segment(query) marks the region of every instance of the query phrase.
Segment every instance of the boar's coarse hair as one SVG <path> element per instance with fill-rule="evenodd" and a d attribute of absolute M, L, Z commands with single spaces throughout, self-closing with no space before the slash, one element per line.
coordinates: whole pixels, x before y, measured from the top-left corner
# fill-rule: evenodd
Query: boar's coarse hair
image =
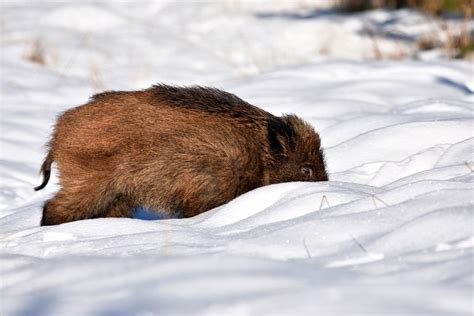
<path fill-rule="evenodd" d="M 163 213 L 170 217 L 178 212 L 185 217 L 191 217 L 223 204 L 246 192 L 261 186 L 290 181 L 328 181 L 319 136 L 310 125 L 294 115 L 275 116 L 246 102 L 234 95 L 214 88 L 200 87 L 178 87 L 159 84 L 142 91 L 105 92 L 93 96 L 87 104 L 70 109 L 58 117 L 49 145 L 49 151 L 42 165 L 43 183 L 34 190 L 43 189 L 49 181 L 52 163 L 57 162 L 60 190 L 44 204 L 41 225 L 53 225 L 77 220 L 104 217 L 130 217 L 134 208 L 141 207 Z"/>

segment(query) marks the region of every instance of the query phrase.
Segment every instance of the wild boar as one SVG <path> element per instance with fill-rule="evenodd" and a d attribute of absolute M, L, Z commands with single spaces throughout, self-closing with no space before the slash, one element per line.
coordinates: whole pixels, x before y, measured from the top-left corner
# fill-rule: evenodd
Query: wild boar
<path fill-rule="evenodd" d="M 51 139 L 48 145 L 49 151 L 42 165 L 43 183 L 34 190 L 43 189 L 49 181 L 52 163 L 56 161 L 59 177 L 60 191 L 44 204 L 41 225 L 54 225 L 72 221 L 102 217 L 130 217 L 133 208 L 141 207 L 162 212 L 170 216 L 179 212 L 185 217 L 191 217 L 223 204 L 246 192 L 265 185 L 294 181 L 328 181 L 327 174 L 319 136 L 310 125 L 294 115 L 275 116 L 244 101 L 235 95 L 213 88 L 195 86 L 191 87 L 178 87 L 160 84 L 141 91 L 111 91 L 94 95 L 87 104 L 70 109 L 58 117 Z"/>

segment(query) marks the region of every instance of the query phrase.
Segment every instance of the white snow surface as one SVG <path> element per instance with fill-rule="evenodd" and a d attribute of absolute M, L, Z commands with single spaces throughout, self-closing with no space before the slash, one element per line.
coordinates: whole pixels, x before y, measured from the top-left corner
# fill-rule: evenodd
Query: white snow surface
<path fill-rule="evenodd" d="M 370 45 L 356 32 L 337 41 L 349 50 L 334 56 L 350 55 L 352 61 L 316 57 L 315 49 L 344 25 L 357 26 L 359 20 L 346 16 L 299 17 L 289 15 L 261 16 L 262 3 L 253 6 L 251 1 L 200 2 L 196 1 L 115 2 L 9 1 L 1 3 L 0 230 L 0 315 L 353 315 L 471 315 L 473 311 L 473 234 L 474 175 L 473 64 L 460 61 L 357 62 Z M 209 85 L 224 89 L 275 114 L 296 113 L 316 127 L 325 149 L 330 181 L 318 183 L 286 183 L 259 188 L 215 209 L 189 219 L 150 220 L 130 219 L 94 219 L 40 228 L 41 205 L 58 189 L 55 176 L 44 191 L 34 192 L 32 188 L 40 182 L 38 171 L 54 120 L 63 110 L 84 103 L 92 93 L 104 89 L 140 89 L 156 82 Z M 415 28 L 414 13 L 375 11 L 366 15 L 379 19 L 403 20 L 402 26 Z M 32 42 L 39 40 L 46 65 L 28 62 Z M 275 11 L 290 9 L 307 1 L 275 1 Z"/>

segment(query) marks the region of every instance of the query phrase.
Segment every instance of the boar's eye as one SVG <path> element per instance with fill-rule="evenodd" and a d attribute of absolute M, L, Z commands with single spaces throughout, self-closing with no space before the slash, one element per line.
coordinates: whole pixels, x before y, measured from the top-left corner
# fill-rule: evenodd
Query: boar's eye
<path fill-rule="evenodd" d="M 313 176 L 313 172 L 312 168 L 307 166 L 302 166 L 300 170 L 303 175 L 308 178 L 312 177 Z"/>

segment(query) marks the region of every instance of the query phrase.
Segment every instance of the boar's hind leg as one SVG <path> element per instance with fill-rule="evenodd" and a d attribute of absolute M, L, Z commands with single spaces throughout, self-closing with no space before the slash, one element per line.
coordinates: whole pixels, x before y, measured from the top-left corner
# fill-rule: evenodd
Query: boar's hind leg
<path fill-rule="evenodd" d="M 66 193 L 61 190 L 54 197 L 44 203 L 43 212 L 41 222 L 41 226 L 55 225 L 76 220 L 78 216 L 77 211 L 75 208 L 76 201 L 71 201 Z"/>
<path fill-rule="evenodd" d="M 61 189 L 56 195 L 45 203 L 43 209 L 43 214 L 41 222 L 41 226 L 51 225 L 55 225 L 67 222 L 100 217 L 104 217 L 107 209 L 107 205 L 113 200 L 105 197 L 101 197 L 94 193 L 96 192 L 78 192 L 77 190 L 69 192 L 68 190 Z"/>

